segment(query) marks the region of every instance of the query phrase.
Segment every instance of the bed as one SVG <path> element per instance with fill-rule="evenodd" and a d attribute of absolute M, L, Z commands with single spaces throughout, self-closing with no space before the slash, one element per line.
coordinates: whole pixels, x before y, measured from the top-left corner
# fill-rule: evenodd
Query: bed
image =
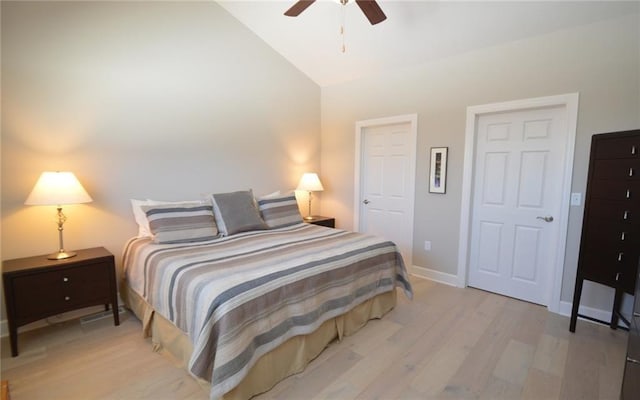
<path fill-rule="evenodd" d="M 159 243 L 148 237 L 133 238 L 126 244 L 123 260 L 124 271 L 121 292 L 126 304 L 143 323 L 143 333 L 151 338 L 156 350 L 168 352 L 187 368 L 189 373 L 209 388 L 211 399 L 248 398 L 268 390 L 279 381 L 300 371 L 332 341 L 354 333 L 370 319 L 381 317 L 395 306 L 397 286 L 411 299 L 412 291 L 401 255 L 393 243 L 376 237 L 303 223 L 296 223 L 281 227 L 246 231 L 196 242 Z"/>

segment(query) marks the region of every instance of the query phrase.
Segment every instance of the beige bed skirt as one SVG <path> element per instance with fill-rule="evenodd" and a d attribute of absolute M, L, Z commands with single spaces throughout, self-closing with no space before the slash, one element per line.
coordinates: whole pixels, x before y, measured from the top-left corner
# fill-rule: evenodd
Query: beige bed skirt
<path fill-rule="evenodd" d="M 368 320 L 379 318 L 394 308 L 396 301 L 396 290 L 379 295 L 357 306 L 349 312 L 325 322 L 313 333 L 291 338 L 278 347 L 261 357 L 238 386 L 223 396 L 225 400 L 246 399 L 269 390 L 279 382 L 287 377 L 303 371 L 307 364 L 315 358 L 334 340 L 353 334 L 365 325 Z M 181 368 L 186 368 L 193 349 L 192 344 L 186 335 L 168 320 L 156 313 L 150 305 L 124 283 L 121 287 L 121 294 L 125 303 L 143 323 L 143 335 L 151 338 L 154 350 L 171 356 Z M 195 377 L 204 387 L 209 387 L 209 383 Z"/>

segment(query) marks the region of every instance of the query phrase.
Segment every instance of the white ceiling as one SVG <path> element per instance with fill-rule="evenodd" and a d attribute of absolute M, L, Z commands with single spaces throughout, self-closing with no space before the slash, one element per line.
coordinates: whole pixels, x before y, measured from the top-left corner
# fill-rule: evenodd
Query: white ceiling
<path fill-rule="evenodd" d="M 218 0 L 219 4 L 319 85 L 323 87 L 380 73 L 384 71 L 414 65 L 480 48 L 543 34 L 558 30 L 632 13 L 639 13 L 640 1 L 580 1 L 576 2 L 546 1 L 529 2 L 513 1 L 492 2 L 377 0 L 388 18 L 376 26 L 371 26 L 353 0 L 344 7 L 335 0 L 318 0 L 297 17 L 289 17 L 282 15 L 296 0 L 264 0 L 260 1 Z M 344 9 L 346 53 L 341 53 L 342 39 L 339 32 Z"/>

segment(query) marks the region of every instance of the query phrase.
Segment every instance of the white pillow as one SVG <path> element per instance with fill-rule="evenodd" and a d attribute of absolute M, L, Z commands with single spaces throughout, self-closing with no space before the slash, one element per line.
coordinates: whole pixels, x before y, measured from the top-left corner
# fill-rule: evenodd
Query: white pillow
<path fill-rule="evenodd" d="M 279 190 L 262 196 L 257 199 L 257 200 L 264 199 L 268 199 L 276 197 L 278 197 L 281 195 L 281 191 Z"/>
<path fill-rule="evenodd" d="M 185 205 L 196 205 L 205 203 L 205 200 L 176 201 L 171 202 L 169 201 L 161 201 L 148 199 L 144 200 L 130 199 L 135 220 L 138 225 L 138 237 L 151 237 L 153 236 L 151 232 L 145 211 L 141 208 L 144 206 L 165 205 L 174 205 L 178 204 Z"/>

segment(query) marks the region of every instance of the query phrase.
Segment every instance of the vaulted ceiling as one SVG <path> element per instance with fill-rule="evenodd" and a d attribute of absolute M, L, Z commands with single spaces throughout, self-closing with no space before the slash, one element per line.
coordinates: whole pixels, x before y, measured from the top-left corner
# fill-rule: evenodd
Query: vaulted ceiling
<path fill-rule="evenodd" d="M 296 18 L 282 15 L 296 0 L 270 0 L 256 1 L 218 0 L 219 4 L 319 85 L 323 87 L 381 73 L 388 70 L 412 66 L 476 49 L 527 38 L 632 13 L 639 14 L 640 1 L 615 1 L 516 1 L 488 2 L 377 0 L 388 19 L 372 27 L 353 0 L 343 7 L 337 0 L 318 0 Z M 344 25 L 344 38 L 340 33 L 340 25 Z M 343 40 L 345 49 L 342 53 Z"/>

